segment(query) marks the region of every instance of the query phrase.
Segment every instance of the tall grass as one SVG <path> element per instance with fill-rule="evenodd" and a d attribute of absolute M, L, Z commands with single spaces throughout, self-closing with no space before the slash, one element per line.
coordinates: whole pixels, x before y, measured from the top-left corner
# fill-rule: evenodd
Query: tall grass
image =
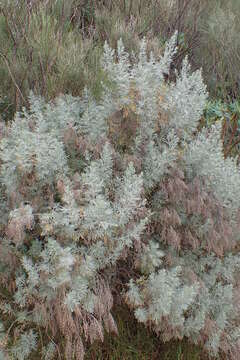
<path fill-rule="evenodd" d="M 0 97 L 8 109 L 18 110 L 23 105 L 27 106 L 27 96 L 30 90 L 42 95 L 47 99 L 53 98 L 63 92 L 68 92 L 74 95 L 79 95 L 86 84 L 90 85 L 93 91 L 96 84 L 96 93 L 98 85 L 101 81 L 101 73 L 99 69 L 100 46 L 90 37 L 84 38 L 82 33 L 78 31 L 71 23 L 71 15 L 70 8 L 61 8 L 58 2 L 38 3 L 29 8 L 25 1 L 21 0 L 14 4 L 10 2 L 1 7 L 0 12 Z"/>
<path fill-rule="evenodd" d="M 99 66 L 102 46 L 106 39 L 112 46 L 116 46 L 117 41 L 121 36 L 128 51 L 137 50 L 140 39 L 145 36 L 151 49 L 158 53 L 171 34 L 177 29 L 179 34 L 178 39 L 179 50 L 173 67 L 179 67 L 184 56 L 188 55 L 194 68 L 203 67 L 203 74 L 212 96 L 220 96 L 225 99 L 238 96 L 240 81 L 240 39 L 238 35 L 240 28 L 238 20 L 240 13 L 240 4 L 238 0 L 223 1 L 219 0 L 104 0 L 17 0 L 13 1 L 3 0 L 0 5 L 0 110 L 4 118 L 11 118 L 14 112 L 23 105 L 27 106 L 27 96 L 31 89 L 48 99 L 53 98 L 63 92 L 68 92 L 74 95 L 80 95 L 85 85 L 89 85 L 97 97 L 100 92 L 103 79 Z"/>
<path fill-rule="evenodd" d="M 240 2 L 235 0 L 224 1 L 220 0 L 216 0 L 209 3 L 207 10 L 208 11 L 208 15 L 203 16 L 200 26 L 201 38 L 201 45 L 196 50 L 195 56 L 197 65 L 203 66 L 203 73 L 212 94 L 216 97 L 221 97 L 226 100 L 227 100 L 239 97 L 240 85 L 240 40 L 239 36 L 240 26 L 239 22 L 240 12 Z"/>

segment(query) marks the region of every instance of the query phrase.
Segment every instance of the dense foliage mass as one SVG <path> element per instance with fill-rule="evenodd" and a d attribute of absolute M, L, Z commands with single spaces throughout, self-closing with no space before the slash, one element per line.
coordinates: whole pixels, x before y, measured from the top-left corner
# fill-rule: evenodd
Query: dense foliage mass
<path fill-rule="evenodd" d="M 103 340 L 104 330 L 117 333 L 117 328 L 111 313 L 115 293 L 121 291 L 122 297 L 134 312 L 137 319 L 154 329 L 164 341 L 185 336 L 195 343 L 201 345 L 213 356 L 223 353 L 229 359 L 238 359 L 240 348 L 240 289 L 239 278 L 240 258 L 237 250 L 239 238 L 240 174 L 236 161 L 223 155 L 220 122 L 198 133 L 197 128 L 208 95 L 199 70 L 192 73 L 186 57 L 174 84 L 166 81 L 172 59 L 176 50 L 176 33 L 166 45 L 164 54 L 157 59 L 151 54 L 147 57 L 146 42 L 142 41 L 139 54 L 129 56 L 120 39 L 116 53 L 105 43 L 102 67 L 109 81 L 103 84 L 103 96 L 97 103 L 86 88 L 82 99 L 63 94 L 50 104 L 39 97 L 30 94 L 31 109 L 17 113 L 13 122 L 7 126 L 1 122 L 0 161 L 1 207 L 0 274 L 1 286 L 0 359 L 25 359 L 35 351 L 45 360 L 57 356 L 57 340 L 64 338 L 65 359 L 83 359 L 85 346 L 97 339 Z M 48 346 L 41 345 L 43 333 L 50 341 Z"/>

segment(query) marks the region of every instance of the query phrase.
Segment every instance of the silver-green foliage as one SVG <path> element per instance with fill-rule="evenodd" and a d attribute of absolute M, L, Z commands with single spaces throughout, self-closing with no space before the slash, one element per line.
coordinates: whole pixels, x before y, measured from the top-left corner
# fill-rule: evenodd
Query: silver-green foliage
<path fill-rule="evenodd" d="M 3 313 L 16 314 L 16 327 L 19 326 L 19 337 L 12 343 L 7 341 L 3 347 L 8 356 L 24 360 L 37 345 L 35 333 L 20 326 L 23 320 L 29 325 L 42 326 L 54 336 L 59 332 L 65 337 L 65 354 L 67 359 L 82 359 L 84 355 L 82 340 L 92 342 L 96 339 L 103 339 L 104 327 L 108 331 L 117 331 L 111 312 L 113 301 L 112 291 L 118 283 L 124 261 L 127 269 L 122 289 L 125 293 L 124 297 L 139 321 L 151 325 L 164 339 L 188 337 L 194 342 L 204 345 L 211 354 L 216 355 L 223 350 L 232 360 L 239 349 L 239 318 L 238 297 L 239 287 L 237 279 L 240 261 L 238 253 L 233 251 L 238 239 L 239 197 L 240 173 L 235 160 L 223 158 L 219 125 L 194 136 L 208 94 L 199 71 L 192 73 L 186 58 L 175 83 L 169 84 L 164 80 L 176 51 L 177 34 L 173 34 L 161 58 L 147 55 L 146 40 L 142 41 L 139 55 L 131 64 L 122 42 L 118 41 L 117 54 L 105 43 L 102 65 L 110 84 L 103 86 L 102 99 L 97 103 L 86 88 L 82 98 L 75 98 L 69 95 L 61 96 L 48 104 L 42 98 L 29 94 L 30 109 L 17 113 L 13 122 L 3 130 L 0 142 L 0 175 L 3 204 L 1 208 L 0 274 L 4 284 L 14 282 L 11 300 L 0 308 Z M 123 129 L 134 128 L 123 149 L 120 131 L 114 143 L 112 136 L 115 122 L 120 116 Z M 43 351 L 43 357 L 52 356 L 55 349 L 51 342 Z M 1 334 L 5 331 L 2 325 Z"/>

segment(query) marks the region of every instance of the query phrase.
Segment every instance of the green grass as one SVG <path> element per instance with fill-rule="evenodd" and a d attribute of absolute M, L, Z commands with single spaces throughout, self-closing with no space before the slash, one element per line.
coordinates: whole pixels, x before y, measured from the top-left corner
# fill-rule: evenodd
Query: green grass
<path fill-rule="evenodd" d="M 132 313 L 124 306 L 119 306 L 114 308 L 114 317 L 118 326 L 119 335 L 105 334 L 104 343 L 97 342 L 90 346 L 86 353 L 86 360 L 166 360 L 206 360 L 200 349 L 190 344 L 185 340 L 181 342 L 173 341 L 163 344 L 157 336 L 143 325 L 137 322 Z"/>

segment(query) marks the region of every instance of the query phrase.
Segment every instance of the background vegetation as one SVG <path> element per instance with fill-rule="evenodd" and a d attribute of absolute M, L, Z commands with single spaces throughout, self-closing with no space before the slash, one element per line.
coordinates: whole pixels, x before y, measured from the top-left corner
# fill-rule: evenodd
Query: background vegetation
<path fill-rule="evenodd" d="M 7 122 L 13 118 L 13 114 L 23 106 L 28 107 L 28 96 L 30 89 L 50 100 L 62 93 L 69 93 L 75 96 L 80 96 L 86 84 L 98 98 L 102 88 L 102 82 L 106 81 L 100 69 L 100 61 L 103 43 L 107 40 L 112 47 L 116 47 L 117 41 L 121 36 L 128 51 L 138 49 L 140 40 L 146 36 L 149 50 L 153 50 L 156 55 L 161 53 L 163 46 L 176 29 L 178 30 L 178 53 L 174 60 L 174 68 L 179 67 L 183 59 L 187 54 L 194 69 L 202 67 L 204 79 L 210 93 L 210 99 L 200 126 L 210 125 L 218 119 L 223 117 L 225 124 L 223 134 L 226 156 L 239 154 L 240 132 L 240 105 L 239 101 L 240 73 L 240 49 L 239 26 L 240 5 L 238 0 L 67 0 L 1 0 L 0 5 L 0 117 Z M 145 328 L 139 326 L 127 310 L 116 308 L 119 330 L 119 338 L 106 337 L 104 345 L 93 345 L 86 358 L 93 359 L 181 359 L 203 359 L 205 355 L 200 355 L 199 349 L 194 349 L 183 343 L 174 343 L 159 347 L 156 337 L 147 332 Z M 174 72 L 170 76 L 174 78 Z"/>

